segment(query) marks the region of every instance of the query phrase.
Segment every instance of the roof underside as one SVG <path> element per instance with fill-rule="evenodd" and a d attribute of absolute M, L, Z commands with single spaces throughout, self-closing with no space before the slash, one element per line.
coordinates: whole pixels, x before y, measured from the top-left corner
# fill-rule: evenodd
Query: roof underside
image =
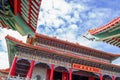
<path fill-rule="evenodd" d="M 107 39 L 104 39 L 103 42 L 105 42 L 118 47 L 120 48 L 120 35 L 119 37 L 115 37 Z"/>
<path fill-rule="evenodd" d="M 1 9 L 2 11 L 0 14 L 0 26 L 2 26 L 4 28 L 15 30 L 17 30 L 20 34 L 24 35 L 29 34 L 29 33 L 34 34 L 35 30 L 36 32 L 38 18 L 40 10 L 41 0 L 9 0 L 9 2 L 4 1 L 4 4 L 8 4 L 7 7 L 9 6 L 8 11 L 6 10 L 2 10 L 6 7 L 2 5 L 1 6 L 3 7 L 0 7 L 0 11 Z"/>

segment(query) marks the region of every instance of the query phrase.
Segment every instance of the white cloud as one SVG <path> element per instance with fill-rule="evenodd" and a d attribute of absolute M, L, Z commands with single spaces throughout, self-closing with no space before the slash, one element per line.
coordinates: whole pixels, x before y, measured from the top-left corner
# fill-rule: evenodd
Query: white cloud
<path fill-rule="evenodd" d="M 17 31 L 10 30 L 3 28 L 5 29 L 1 29 L 2 32 L 0 34 L 1 38 L 0 36 L 0 40 L 2 40 L 2 44 L 3 48 L 7 49 L 6 48 L 6 45 L 5 36 L 9 35 L 24 42 L 26 41 L 26 36 L 24 36 L 24 37 L 20 35 Z"/>
<path fill-rule="evenodd" d="M 78 42 L 82 45 L 83 45 L 95 48 L 100 49 L 99 46 L 96 47 L 97 44 L 95 42 L 89 41 L 82 37 L 80 37 L 82 33 L 82 36 L 86 31 L 87 33 L 87 30 L 92 28 L 93 27 L 97 27 L 102 24 L 107 23 L 108 19 L 112 15 L 112 18 L 114 17 L 112 14 L 112 12 L 114 11 L 110 8 L 97 8 L 96 5 L 91 6 L 87 5 L 90 3 L 86 3 L 91 1 L 93 0 L 83 0 L 79 2 L 80 1 L 73 0 L 68 3 L 64 0 L 44 0 L 41 5 L 42 11 L 40 14 L 39 23 L 40 25 L 44 25 L 43 27 L 39 27 L 37 31 L 40 33 L 46 34 L 50 36 L 56 36 L 61 39 L 70 41 L 74 42 Z M 80 3 L 75 3 L 78 2 Z M 76 23 L 77 22 L 79 23 Z"/>
<path fill-rule="evenodd" d="M 0 52 L 0 69 L 4 69 L 9 68 L 8 55 L 6 52 Z"/>
<path fill-rule="evenodd" d="M 3 33 L 1 34 L 4 38 L 6 35 L 9 35 L 16 38 L 17 39 L 22 40 L 24 43 L 26 40 L 26 36 L 22 36 L 19 32 L 15 31 L 14 31 L 10 29 L 9 30 L 4 28 L 5 29 L 1 29 Z"/>
<path fill-rule="evenodd" d="M 65 0 L 51 0 L 47 1 L 49 0 L 45 0 L 41 3 L 43 3 L 41 6 L 41 7 L 43 10 L 40 14 L 39 24 L 41 25 L 41 24 L 45 25 L 45 28 L 42 30 L 41 26 L 38 30 L 38 32 L 52 36 L 57 36 L 57 38 L 70 41 L 73 42 L 79 42 L 80 44 L 92 47 L 93 46 L 93 42 L 91 42 L 81 37 L 78 37 L 82 35 L 77 35 L 82 32 L 84 31 L 78 31 L 84 28 L 81 27 L 83 26 L 78 26 L 76 23 L 77 21 L 82 24 L 83 20 L 80 17 L 80 13 L 81 13 L 89 9 L 89 7 L 82 3 L 74 3 L 74 1 L 72 1 L 69 3 L 65 2 Z M 46 4 L 44 3 L 50 3 L 50 5 Z M 51 7 L 47 8 L 49 7 L 47 6 L 53 6 Z M 54 28 L 55 28 L 55 30 L 51 30 Z M 61 27 L 59 26 L 62 25 Z"/>
<path fill-rule="evenodd" d="M 81 19 L 79 17 L 80 12 L 82 12 L 88 9 L 88 7 L 84 5 L 77 3 L 77 4 L 73 2 L 69 3 L 68 3 L 64 0 L 56 0 L 58 1 L 54 0 L 45 0 L 43 1 L 41 6 L 42 10 L 39 16 L 39 20 L 38 24 L 43 24 L 43 25 L 51 27 L 51 26 L 58 27 L 58 25 L 65 24 L 67 23 L 64 21 L 65 19 L 69 24 L 74 23 L 77 21 L 81 21 Z M 71 14 L 73 14 L 72 18 L 71 15 Z M 62 19 L 58 18 L 61 17 Z M 48 4 L 49 2 L 49 6 Z M 63 18 L 64 20 L 62 20 Z"/>
<path fill-rule="evenodd" d="M 3 29 L 0 28 L 1 32 L 0 33 L 0 39 L 2 42 L 0 44 L 1 44 L 4 51 L 1 51 L 0 54 L 0 63 L 3 63 L 1 64 L 0 64 L 0 68 L 8 68 L 9 66 L 9 65 L 8 62 L 9 64 L 8 59 L 8 53 L 7 55 L 8 51 L 7 53 L 7 47 L 5 39 L 5 36 L 9 35 L 15 38 L 24 42 L 26 41 L 26 36 L 22 37 L 24 36 L 22 36 L 16 31 L 11 30 Z"/>
<path fill-rule="evenodd" d="M 53 8 L 58 9 L 60 12 L 60 14 L 65 14 L 71 11 L 72 7 L 66 2 L 63 0 L 59 0 L 55 1 L 57 0 L 52 0 L 53 4 Z"/>

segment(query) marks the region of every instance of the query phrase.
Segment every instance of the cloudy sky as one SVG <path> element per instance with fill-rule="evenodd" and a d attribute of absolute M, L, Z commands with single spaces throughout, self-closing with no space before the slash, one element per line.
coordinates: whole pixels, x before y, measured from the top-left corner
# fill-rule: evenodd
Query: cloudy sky
<path fill-rule="evenodd" d="M 65 40 L 76 43 L 76 42 L 82 45 L 86 46 L 100 50 L 112 53 L 119 53 L 120 55 L 120 49 L 111 45 L 101 42 L 95 42 L 89 41 L 81 36 L 90 29 L 92 29 L 103 25 L 107 23 L 117 17 L 120 16 L 120 11 L 119 0 L 80 0 L 42 0 L 41 11 L 39 17 L 39 19 L 37 31 L 39 33 L 45 34 L 51 36 L 55 36 L 60 39 Z M 25 41 L 26 37 L 27 36 L 22 36 L 18 33 L 15 31 L 5 29 L 1 29 L 0 27 L 0 64 L 0 68 L 6 68 L 10 65 L 8 65 L 8 60 L 6 43 L 4 37 L 8 34 L 16 38 L 18 38 L 21 40 Z M 119 59 L 113 62 L 116 64 L 120 64 L 120 60 Z"/>

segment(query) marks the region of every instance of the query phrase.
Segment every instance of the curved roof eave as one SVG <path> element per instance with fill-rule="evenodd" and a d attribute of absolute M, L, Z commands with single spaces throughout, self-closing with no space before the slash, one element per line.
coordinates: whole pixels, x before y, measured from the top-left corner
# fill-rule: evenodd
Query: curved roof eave
<path fill-rule="evenodd" d="M 113 20 L 107 24 L 101 27 L 96 28 L 88 31 L 89 33 L 93 35 L 97 34 L 106 29 L 111 27 L 119 22 L 120 22 L 120 17 L 117 18 Z"/>

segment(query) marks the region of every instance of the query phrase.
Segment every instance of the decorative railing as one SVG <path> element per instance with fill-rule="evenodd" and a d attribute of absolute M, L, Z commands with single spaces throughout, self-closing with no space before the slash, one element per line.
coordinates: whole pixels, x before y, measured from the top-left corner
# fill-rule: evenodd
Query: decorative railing
<path fill-rule="evenodd" d="M 37 80 L 32 78 L 30 79 L 25 77 L 21 77 L 15 76 L 16 77 L 4 78 L 1 80 Z"/>
<path fill-rule="evenodd" d="M 5 80 L 28 80 L 28 79 L 24 77 L 14 76 L 10 76 L 12 77 L 7 77 L 9 78 Z M 31 80 L 30 78 L 29 80 Z"/>
<path fill-rule="evenodd" d="M 34 79 L 30 78 L 32 79 L 26 77 L 14 76 L 10 76 L 12 77 L 8 76 L 8 78 L 4 79 L 1 80 L 36 80 Z"/>

